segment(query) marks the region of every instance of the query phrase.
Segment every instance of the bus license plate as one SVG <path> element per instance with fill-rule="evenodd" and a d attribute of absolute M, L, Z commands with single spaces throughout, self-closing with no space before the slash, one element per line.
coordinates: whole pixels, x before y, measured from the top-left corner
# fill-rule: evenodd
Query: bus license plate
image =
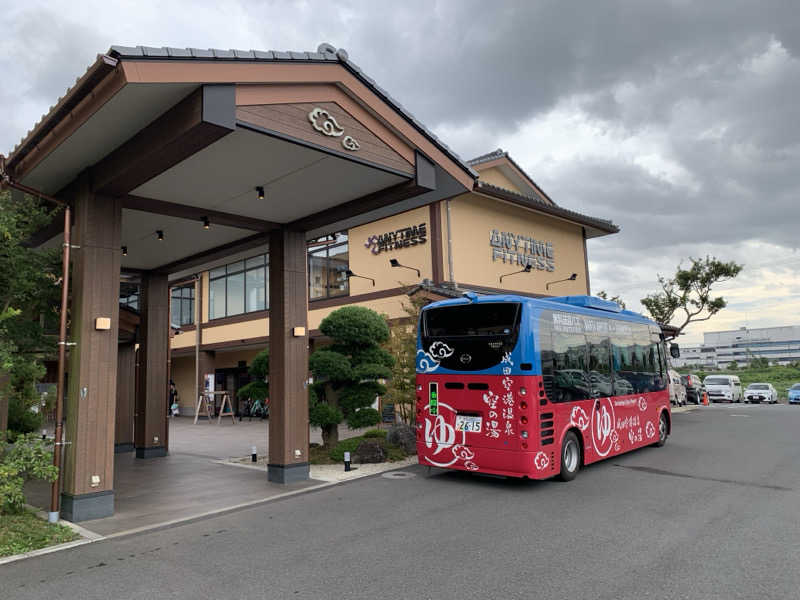
<path fill-rule="evenodd" d="M 482 424 L 482 417 L 478 416 L 456 415 L 455 426 L 456 431 L 471 432 L 475 432 L 480 433 Z"/>

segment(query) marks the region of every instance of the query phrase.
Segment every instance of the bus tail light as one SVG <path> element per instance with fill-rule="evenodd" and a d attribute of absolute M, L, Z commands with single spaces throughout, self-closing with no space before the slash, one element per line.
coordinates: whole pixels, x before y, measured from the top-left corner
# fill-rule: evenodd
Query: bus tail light
<path fill-rule="evenodd" d="M 528 405 L 527 406 L 527 402 L 523 401 L 521 402 L 520 403 L 520 408 L 523 410 L 527 409 Z"/>
<path fill-rule="evenodd" d="M 421 384 L 418 384 L 417 387 L 417 391 L 420 392 L 422 391 L 423 387 Z"/>
<path fill-rule="evenodd" d="M 525 387 L 521 387 L 519 390 L 519 394 L 522 396 L 525 396 L 527 393 L 527 391 Z"/>
<path fill-rule="evenodd" d="M 523 415 L 520 420 L 522 424 L 527 424 L 528 422 L 528 421 L 527 417 Z"/>
<path fill-rule="evenodd" d="M 526 430 L 522 430 L 521 432 L 521 436 L 523 439 L 527 439 L 528 437 L 528 433 Z"/>
<path fill-rule="evenodd" d="M 528 445 L 529 444 L 525 441 L 523 441 L 521 445 L 523 449 L 527 449 Z"/>

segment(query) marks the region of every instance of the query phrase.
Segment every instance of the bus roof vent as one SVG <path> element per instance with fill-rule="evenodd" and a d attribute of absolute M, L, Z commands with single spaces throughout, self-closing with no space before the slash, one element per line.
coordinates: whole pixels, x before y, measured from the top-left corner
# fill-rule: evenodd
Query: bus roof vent
<path fill-rule="evenodd" d="M 475 292 L 469 291 L 463 293 L 463 296 L 467 298 L 470 302 L 473 302 L 477 300 L 478 296 Z"/>
<path fill-rule="evenodd" d="M 554 302 L 558 302 L 571 305 L 610 312 L 618 313 L 622 311 L 622 307 L 615 302 L 597 297 L 584 295 L 579 295 L 575 296 L 571 296 L 547 298 L 548 301 Z"/>

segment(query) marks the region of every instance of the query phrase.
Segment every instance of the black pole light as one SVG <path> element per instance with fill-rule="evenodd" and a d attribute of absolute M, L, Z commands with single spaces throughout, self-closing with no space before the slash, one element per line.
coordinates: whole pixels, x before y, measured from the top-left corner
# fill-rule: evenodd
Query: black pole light
<path fill-rule="evenodd" d="M 372 278 L 359 275 L 358 275 L 354 273 L 349 269 L 348 268 L 345 272 L 347 278 L 355 277 L 369 280 L 372 282 L 373 288 L 375 285 L 375 280 Z"/>
<path fill-rule="evenodd" d="M 546 290 L 548 290 L 550 286 L 550 285 L 566 281 L 573 281 L 577 279 L 577 273 L 572 273 L 570 277 L 563 279 L 550 282 L 549 281 L 546 285 Z"/>
<path fill-rule="evenodd" d="M 527 273 L 531 272 L 531 268 L 532 268 L 530 264 L 528 264 L 521 270 L 506 274 L 500 276 L 499 280 L 501 284 L 503 279 L 505 277 L 524 272 Z"/>
<path fill-rule="evenodd" d="M 395 267 L 404 268 L 408 269 L 413 270 L 416 272 L 418 277 L 422 277 L 419 269 L 400 264 L 398 260 L 393 258 L 389 260 L 391 267 Z"/>
<path fill-rule="evenodd" d="M 210 221 L 208 217 L 207 216 L 203 216 L 201 220 L 202 220 L 203 224 L 203 228 L 206 230 L 210 230 Z"/>
<path fill-rule="evenodd" d="M 258 186 L 254 189 L 256 189 L 257 195 L 259 201 L 263 201 L 265 198 L 265 194 L 264 187 L 262 186 Z"/>

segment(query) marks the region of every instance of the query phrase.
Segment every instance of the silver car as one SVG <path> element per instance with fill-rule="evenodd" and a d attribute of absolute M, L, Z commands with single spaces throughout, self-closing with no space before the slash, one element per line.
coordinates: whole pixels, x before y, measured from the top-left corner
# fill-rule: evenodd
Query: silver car
<path fill-rule="evenodd" d="M 744 393 L 745 402 L 758 403 L 765 402 L 773 404 L 777 403 L 778 399 L 778 393 L 771 383 L 751 383 L 746 389 Z"/>

